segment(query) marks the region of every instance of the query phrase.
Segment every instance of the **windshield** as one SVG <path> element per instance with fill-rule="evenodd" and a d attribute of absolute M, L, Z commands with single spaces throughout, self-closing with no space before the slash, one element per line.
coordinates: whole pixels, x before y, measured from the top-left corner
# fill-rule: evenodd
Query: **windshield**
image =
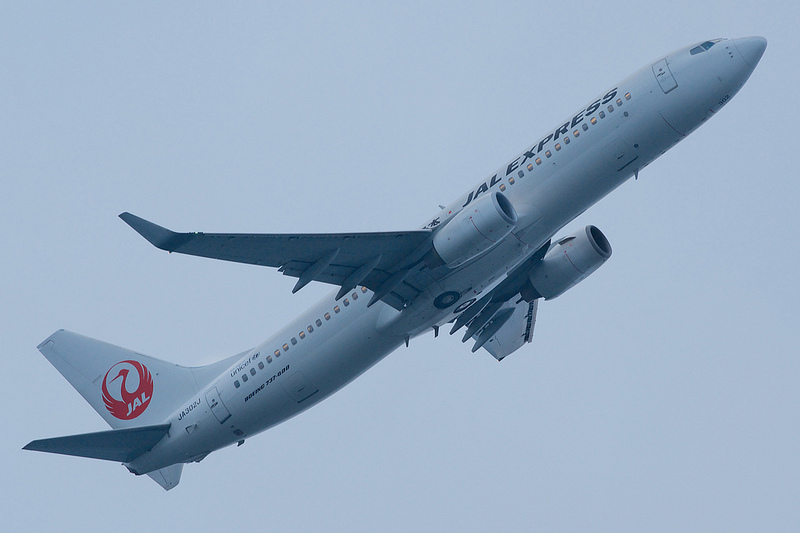
<path fill-rule="evenodd" d="M 713 40 L 707 41 L 691 49 L 690 52 L 691 55 L 695 55 L 703 52 L 709 49 L 717 43 L 723 39 L 715 39 Z"/>

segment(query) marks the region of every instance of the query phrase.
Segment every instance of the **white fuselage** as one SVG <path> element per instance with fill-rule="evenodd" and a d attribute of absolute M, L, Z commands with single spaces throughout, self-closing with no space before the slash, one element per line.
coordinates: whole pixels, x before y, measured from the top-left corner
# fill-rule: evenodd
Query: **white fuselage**
<path fill-rule="evenodd" d="M 432 302 L 443 291 L 478 294 L 500 281 L 506 273 L 553 237 L 564 226 L 689 134 L 720 108 L 741 88 L 756 64 L 748 64 L 749 39 L 723 40 L 701 53 L 690 54 L 691 47 L 683 48 L 637 71 L 549 130 L 524 152 L 444 208 L 425 227 L 444 225 L 470 201 L 492 190 L 502 190 L 520 215 L 515 230 L 498 245 L 433 283 L 402 313 L 381 302 L 367 308 L 372 292 L 359 287 L 337 302 L 332 294 L 248 353 L 204 390 L 189 399 L 164 422 L 172 424 L 167 438 L 127 466 L 136 473 L 146 473 L 175 463 L 199 460 L 210 452 L 259 433 L 299 413 L 334 393 L 409 339 L 453 319 L 453 308 L 439 310 Z M 657 81 L 656 71 L 666 58 L 668 68 Z"/>

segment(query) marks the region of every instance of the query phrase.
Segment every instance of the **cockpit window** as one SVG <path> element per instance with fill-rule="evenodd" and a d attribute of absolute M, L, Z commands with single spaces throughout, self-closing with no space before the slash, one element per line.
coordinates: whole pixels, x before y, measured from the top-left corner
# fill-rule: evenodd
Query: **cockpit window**
<path fill-rule="evenodd" d="M 717 43 L 723 39 L 715 39 L 710 41 L 707 41 L 691 49 L 690 52 L 691 55 L 695 55 L 703 52 L 709 49 Z"/>

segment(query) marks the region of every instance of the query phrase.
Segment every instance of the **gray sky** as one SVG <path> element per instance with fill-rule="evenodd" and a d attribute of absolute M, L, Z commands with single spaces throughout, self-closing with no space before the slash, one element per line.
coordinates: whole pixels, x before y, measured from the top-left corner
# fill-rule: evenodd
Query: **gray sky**
<path fill-rule="evenodd" d="M 800 521 L 798 306 L 797 153 L 798 3 L 686 2 L 620 2 L 363 3 L 347 6 L 293 2 L 291 7 L 209 3 L 8 3 L 0 20 L 0 97 L 2 101 L 0 225 L 6 246 L 0 262 L 3 430 L 0 464 L 5 490 L 0 509 L 5 530 L 132 531 L 240 529 L 363 531 L 456 530 L 796 530 Z M 454 337 L 420 337 L 310 412 L 184 469 L 181 485 L 170 493 L 112 463 L 19 451 L 31 439 L 107 429 L 102 420 L 36 350 L 36 344 L 61 327 L 182 364 L 199 365 L 252 347 L 331 289 L 317 284 L 291 296 L 293 281 L 269 269 L 166 254 L 148 244 L 115 216 L 127 210 L 180 231 L 325 232 L 410 229 L 490 173 L 598 93 L 660 55 L 698 40 L 751 35 L 767 36 L 770 45 L 750 81 L 719 115 L 567 228 L 596 223 L 615 248 L 611 261 L 573 291 L 540 307 L 535 341 L 499 364 L 483 350 L 474 355 Z"/>

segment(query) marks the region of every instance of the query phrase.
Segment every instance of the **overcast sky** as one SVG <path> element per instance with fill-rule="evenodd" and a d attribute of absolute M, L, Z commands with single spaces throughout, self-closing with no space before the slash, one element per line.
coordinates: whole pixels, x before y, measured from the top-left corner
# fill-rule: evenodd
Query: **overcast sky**
<path fill-rule="evenodd" d="M 366 2 L 350 5 L 291 3 L 291 7 L 219 3 L 8 2 L 0 19 L 0 176 L 0 228 L 4 241 L 0 270 L 2 411 L 0 515 L 4 531 L 161 531 L 170 530 L 351 531 L 797 530 L 800 519 L 800 360 L 798 198 L 798 3 L 751 1 L 612 2 Z M 414 339 L 340 392 L 297 418 L 185 468 L 181 484 L 168 494 L 146 476 L 136 478 L 116 463 L 20 451 L 29 440 L 107 429 L 103 421 L 35 349 L 55 329 L 64 328 L 178 363 L 197 366 L 251 348 L 331 289 L 317 283 L 292 296 L 293 280 L 266 268 L 165 254 L 138 236 L 116 216 L 126 210 L 180 231 L 331 232 L 413 229 L 605 89 L 661 55 L 699 40 L 764 35 L 770 44 L 751 80 L 721 113 L 562 232 L 590 223 L 600 226 L 615 248 L 612 259 L 579 287 L 540 307 L 535 340 L 500 363 L 447 335 Z"/>

